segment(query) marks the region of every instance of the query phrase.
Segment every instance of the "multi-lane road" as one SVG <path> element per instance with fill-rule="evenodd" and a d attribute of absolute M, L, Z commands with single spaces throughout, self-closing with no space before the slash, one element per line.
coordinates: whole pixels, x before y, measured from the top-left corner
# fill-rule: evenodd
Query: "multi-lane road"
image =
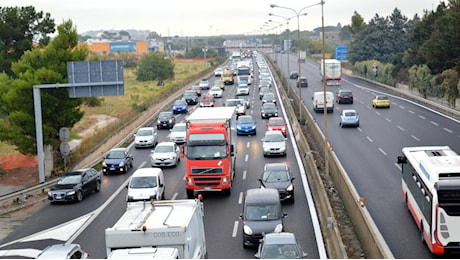
<path fill-rule="evenodd" d="M 440 145 L 449 145 L 453 150 L 460 152 L 460 133 L 459 122 L 455 120 L 388 93 L 392 106 L 388 109 L 376 109 L 371 106 L 372 95 L 386 91 L 363 81 L 344 76 L 340 87 L 327 87 L 329 91 L 335 92 L 339 89 L 352 89 L 355 100 L 354 104 L 336 104 L 334 112 L 327 115 L 328 131 L 328 139 L 361 197 L 365 198 L 366 206 L 383 236 L 396 258 L 433 258 L 427 247 L 420 242 L 418 230 L 401 197 L 401 176 L 396 160 L 403 146 Z M 288 156 L 268 158 L 262 156 L 260 140 L 266 128 L 266 120 L 259 119 L 261 102 L 258 97 L 257 82 L 254 82 L 249 97 L 251 108 L 247 111 L 257 118 L 257 136 L 239 136 L 236 145 L 237 155 L 235 180 L 231 195 L 227 197 L 216 194 L 205 194 L 205 223 L 208 254 L 210 258 L 252 258 L 256 249 L 244 249 L 242 245 L 241 223 L 240 216 L 245 190 L 259 186 L 257 179 L 265 163 L 283 161 L 287 162 L 295 176 L 296 200 L 294 204 L 283 204 L 283 211 L 288 213 L 285 223 L 286 231 L 294 232 L 304 250 L 309 254 L 308 258 L 324 258 L 321 237 L 314 234 L 318 230 L 315 226 L 313 204 L 308 202 L 308 184 L 304 183 L 299 164 L 294 152 L 295 146 L 292 136 L 288 134 Z M 104 231 L 106 227 L 112 226 L 123 213 L 126 206 L 126 181 L 135 168 L 150 167 L 149 160 L 150 149 L 132 149 L 134 156 L 134 169 L 125 175 L 112 175 L 103 177 L 103 190 L 98 194 L 92 194 L 79 203 L 46 206 L 2 241 L 0 250 L 25 248 L 42 249 L 52 243 L 72 242 L 81 244 L 84 249 L 89 252 L 91 258 L 105 258 Z M 318 64 L 308 61 L 301 65 L 301 75 L 308 77 L 310 87 L 302 89 L 302 99 L 318 125 L 324 130 L 324 113 L 313 113 L 311 97 L 314 91 L 323 91 Z M 185 162 L 181 161 L 178 167 L 165 169 L 167 199 L 179 199 L 186 198 L 184 183 Z M 340 128 L 338 122 L 339 111 L 346 108 L 356 109 L 360 114 L 360 126 L 356 128 Z M 276 65 L 280 67 L 283 74 L 288 77 L 286 54 L 278 54 Z M 227 86 L 222 99 L 218 99 L 217 105 L 222 105 L 225 99 L 234 95 L 236 86 Z M 290 70 L 298 70 L 295 56 L 291 55 L 289 64 Z M 160 140 L 168 140 L 169 130 L 158 130 Z M 184 115 L 178 115 L 175 122 L 184 121 Z M 292 79 L 291 86 L 293 91 L 298 91 Z"/>

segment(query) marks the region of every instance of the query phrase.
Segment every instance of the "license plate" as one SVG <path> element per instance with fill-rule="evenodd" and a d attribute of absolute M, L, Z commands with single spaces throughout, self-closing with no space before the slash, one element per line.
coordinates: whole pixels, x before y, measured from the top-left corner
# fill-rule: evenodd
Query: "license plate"
<path fill-rule="evenodd" d="M 210 187 L 205 187 L 204 190 L 212 190 L 212 188 Z"/>
<path fill-rule="evenodd" d="M 63 198 L 60 196 L 56 196 L 56 200 L 57 199 L 59 200 Z"/>
<path fill-rule="evenodd" d="M 111 168 L 109 169 L 111 170 L 115 170 L 115 168 L 113 167 Z"/>

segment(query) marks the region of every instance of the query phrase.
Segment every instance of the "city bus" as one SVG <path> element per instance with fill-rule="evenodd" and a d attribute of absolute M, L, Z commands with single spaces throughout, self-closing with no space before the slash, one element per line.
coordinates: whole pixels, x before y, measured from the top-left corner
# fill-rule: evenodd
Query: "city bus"
<path fill-rule="evenodd" d="M 402 149 L 402 156 L 398 156 L 397 163 L 401 165 L 402 179 L 402 195 L 420 231 L 421 239 L 433 254 L 440 255 L 460 252 L 460 156 L 448 146 L 424 146 L 420 147 L 406 147 Z"/>

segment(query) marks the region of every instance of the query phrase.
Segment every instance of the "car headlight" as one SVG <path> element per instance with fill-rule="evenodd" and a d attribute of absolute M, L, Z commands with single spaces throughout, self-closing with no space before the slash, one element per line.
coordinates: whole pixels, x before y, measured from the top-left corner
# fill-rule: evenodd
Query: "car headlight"
<path fill-rule="evenodd" d="M 294 186 L 292 184 L 288 186 L 286 190 L 289 191 L 293 191 L 294 190 Z"/>
<path fill-rule="evenodd" d="M 274 232 L 277 233 L 282 232 L 283 228 L 283 225 L 281 224 L 279 224 L 275 227 Z"/>
<path fill-rule="evenodd" d="M 121 167 L 122 167 L 126 164 L 124 162 L 120 162 L 119 165 Z"/>
<path fill-rule="evenodd" d="M 252 129 L 255 129 L 256 127 L 256 125 L 254 125 L 253 124 Z"/>
<path fill-rule="evenodd" d="M 168 158 L 172 160 L 176 158 L 175 154 L 172 155 Z"/>
<path fill-rule="evenodd" d="M 248 235 L 252 235 L 253 233 L 252 229 L 247 225 L 244 225 L 243 230 L 244 234 Z"/>
<path fill-rule="evenodd" d="M 161 124 L 160 119 L 159 121 L 158 119 L 157 124 Z"/>
<path fill-rule="evenodd" d="M 68 196 L 76 195 L 74 194 L 77 193 L 73 190 L 74 191 L 70 191 L 66 193 Z"/>
<path fill-rule="evenodd" d="M 105 168 L 107 165 L 105 161 L 103 161 L 102 164 Z"/>
<path fill-rule="evenodd" d="M 243 128 L 239 125 L 237 125 L 237 129 L 241 129 L 240 130 Z"/>
<path fill-rule="evenodd" d="M 52 197 L 53 195 L 54 194 L 50 191 L 48 191 L 48 196 Z"/>
<path fill-rule="evenodd" d="M 171 120 L 170 118 L 169 123 L 172 123 L 172 119 Z"/>

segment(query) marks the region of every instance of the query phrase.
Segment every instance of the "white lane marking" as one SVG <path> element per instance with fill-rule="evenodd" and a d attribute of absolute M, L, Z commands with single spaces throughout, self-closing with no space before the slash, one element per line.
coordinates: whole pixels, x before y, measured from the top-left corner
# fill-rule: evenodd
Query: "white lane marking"
<path fill-rule="evenodd" d="M 238 204 L 240 204 L 240 206 L 243 202 L 244 192 L 240 192 L 239 195 L 238 200 Z"/>
<path fill-rule="evenodd" d="M 386 156 L 387 154 L 382 148 L 378 148 L 378 149 L 382 154 Z"/>
<path fill-rule="evenodd" d="M 373 142 L 373 141 L 369 136 L 365 137 L 371 142 Z"/>
<path fill-rule="evenodd" d="M 235 221 L 232 234 L 232 237 L 236 237 L 237 236 L 237 232 L 239 224 L 239 221 Z"/>
<path fill-rule="evenodd" d="M 244 170 L 243 173 L 242 179 L 245 180 L 246 180 L 247 172 L 248 171 Z"/>
<path fill-rule="evenodd" d="M 391 124 L 392 120 L 388 118 L 387 118 L 386 117 L 386 121 L 390 122 Z"/>
<path fill-rule="evenodd" d="M 433 121 L 430 121 L 430 123 L 436 126 L 439 126 L 439 124 Z"/>
<path fill-rule="evenodd" d="M 402 127 L 398 125 L 397 128 L 401 130 L 401 131 L 405 131 L 406 130 Z"/>
<path fill-rule="evenodd" d="M 418 117 L 425 120 L 427 118 L 421 115 L 418 116 Z"/>
<path fill-rule="evenodd" d="M 409 113 L 414 114 L 415 114 L 415 112 L 411 110 L 408 110 Z"/>
<path fill-rule="evenodd" d="M 249 155 L 247 153 L 245 156 L 245 160 L 247 163 Z"/>
<path fill-rule="evenodd" d="M 420 139 L 419 139 L 413 135 L 410 136 L 417 141 L 420 141 Z"/>
<path fill-rule="evenodd" d="M 171 198 L 171 200 L 175 200 L 177 198 L 178 194 L 177 192 L 175 193 L 174 194 Z"/>
<path fill-rule="evenodd" d="M 453 131 L 447 128 L 444 128 L 442 129 L 450 133 L 453 133 Z"/>
<path fill-rule="evenodd" d="M 250 146 L 250 142 L 247 142 L 247 143 L 246 147 L 249 148 Z"/>

